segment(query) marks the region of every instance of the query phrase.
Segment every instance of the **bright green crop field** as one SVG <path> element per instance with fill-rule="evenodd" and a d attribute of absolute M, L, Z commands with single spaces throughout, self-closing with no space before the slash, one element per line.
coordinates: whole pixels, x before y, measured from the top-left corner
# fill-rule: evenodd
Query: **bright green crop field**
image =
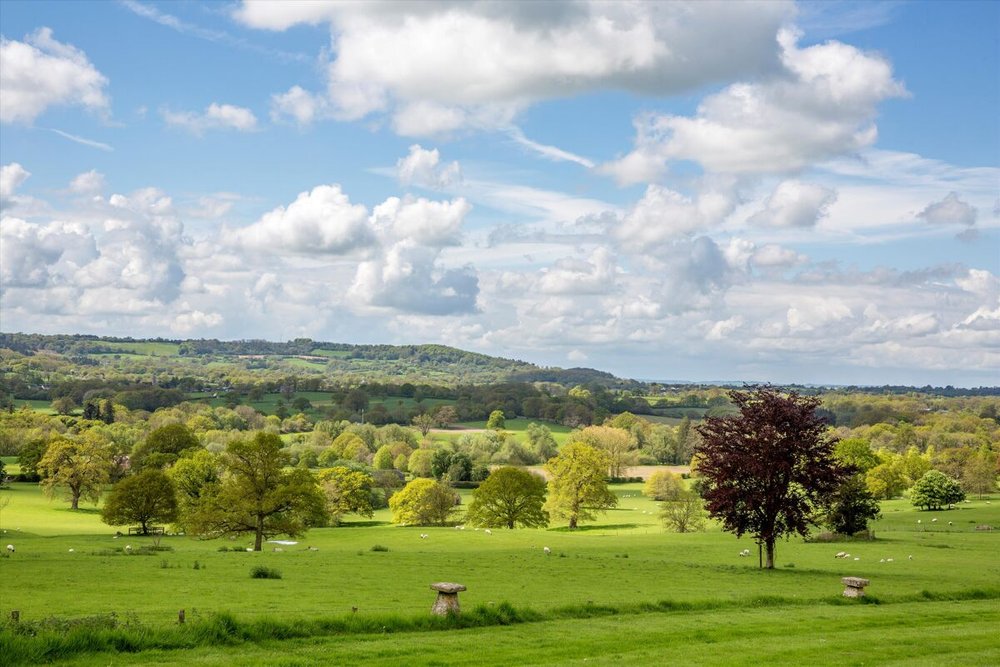
<path fill-rule="evenodd" d="M 701 534 L 667 534 L 656 520 L 656 504 L 641 495 L 641 485 L 615 485 L 621 506 L 573 533 L 561 528 L 481 531 L 470 528 L 403 528 L 390 525 L 388 512 L 339 528 L 314 529 L 291 545 L 268 544 L 266 552 L 218 551 L 219 547 L 246 547 L 248 540 L 201 541 L 182 536 L 163 536 L 154 552 L 155 538 L 114 537 L 115 529 L 101 523 L 94 507 L 72 513 L 65 502 L 45 498 L 34 484 L 15 484 L 0 495 L 11 500 L 0 512 L 1 543 L 15 545 L 15 553 L 0 557 L 0 616 L 18 610 L 23 621 L 116 614 L 144 627 L 133 645 L 122 639 L 101 647 L 31 655 L 23 651 L 32 640 L 1 631 L 0 647 L 26 663 L 60 656 L 81 664 L 651 664 L 677 661 L 687 664 L 1000 664 L 1000 531 L 975 530 L 982 524 L 1000 528 L 1000 497 L 971 501 L 950 512 L 918 512 L 902 500 L 887 502 L 873 542 L 809 543 L 794 539 L 778 544 L 777 571 L 759 571 L 753 543 L 712 528 Z M 429 583 L 454 580 L 469 587 L 460 600 L 471 619 L 511 604 L 516 615 L 463 628 L 423 624 L 435 597 Z M 869 605 L 842 599 L 841 576 L 869 577 Z M 202 631 L 220 611 L 231 613 L 236 625 L 208 639 Z M 279 569 L 282 579 L 251 579 L 248 572 L 257 564 Z M 186 610 L 187 625 L 176 626 L 178 609 Z M 850 551 L 851 559 L 834 559 L 838 551 Z M 754 551 L 750 559 L 737 555 L 744 547 Z M 107 653 L 114 646 L 137 652 Z"/>

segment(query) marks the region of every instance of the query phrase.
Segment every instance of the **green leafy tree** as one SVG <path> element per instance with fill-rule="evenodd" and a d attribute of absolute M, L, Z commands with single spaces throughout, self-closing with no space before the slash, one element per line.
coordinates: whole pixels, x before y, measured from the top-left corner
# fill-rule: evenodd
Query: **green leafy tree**
<path fill-rule="evenodd" d="M 659 470 L 651 474 L 644 485 L 643 494 L 658 501 L 670 501 L 675 500 L 681 496 L 685 489 L 681 476 L 668 470 Z"/>
<path fill-rule="evenodd" d="M 606 476 L 610 463 L 608 454 L 582 442 L 574 442 L 565 446 L 558 455 L 549 460 L 544 467 L 551 477 L 549 484 L 549 492 L 545 507 L 551 517 L 567 520 L 570 530 L 578 527 L 579 522 L 592 520 L 597 512 L 602 512 L 617 505 L 617 498 L 608 488 Z"/>
<path fill-rule="evenodd" d="M 219 457 L 207 450 L 201 449 L 187 451 L 176 463 L 166 471 L 176 490 L 178 502 L 178 517 L 175 522 L 186 528 L 186 520 L 197 507 L 200 500 L 204 493 L 212 489 L 220 481 L 222 474 L 222 469 Z"/>
<path fill-rule="evenodd" d="M 150 432 L 144 441 L 135 446 L 132 452 L 131 461 L 133 468 L 162 467 L 173 463 L 187 450 L 200 448 L 201 444 L 192 431 L 185 424 L 168 424 Z"/>
<path fill-rule="evenodd" d="M 696 451 L 703 498 L 710 516 L 721 520 L 725 529 L 738 535 L 752 534 L 765 548 L 767 569 L 773 569 L 775 543 L 780 537 L 796 533 L 805 536 L 827 497 L 838 488 L 849 471 L 833 455 L 835 440 L 828 435 L 826 423 L 816 412 L 821 400 L 791 392 L 784 394 L 768 385 L 728 394 L 740 413 L 723 417 L 708 417 L 697 429 L 703 441 Z"/>
<path fill-rule="evenodd" d="M 962 486 L 967 492 L 977 494 L 981 500 L 986 494 L 992 493 L 996 488 L 997 466 L 997 454 L 986 447 L 982 447 L 968 459 L 962 468 L 961 475 Z"/>
<path fill-rule="evenodd" d="M 139 524 L 142 535 L 148 535 L 150 524 L 156 522 L 174 522 L 178 515 L 178 506 L 175 488 L 166 474 L 159 469 L 151 468 L 124 478 L 114 486 L 109 494 L 101 511 L 101 518 L 104 523 L 113 526 L 132 524 Z"/>
<path fill-rule="evenodd" d="M 960 502 L 965 499 L 965 494 L 958 481 L 937 470 L 930 470 L 917 480 L 910 491 L 910 498 L 912 505 L 927 510 L 939 510 L 948 505 Z"/>
<path fill-rule="evenodd" d="M 420 478 L 411 481 L 401 490 L 391 496 L 389 506 L 392 513 L 392 522 L 403 525 L 444 525 L 452 514 L 459 499 L 456 493 L 447 485 L 431 479 Z"/>
<path fill-rule="evenodd" d="M 682 489 L 669 500 L 662 503 L 659 516 L 667 528 L 679 533 L 696 532 L 704 529 L 706 516 L 701 497 L 691 490 Z"/>
<path fill-rule="evenodd" d="M 392 448 L 390 445 L 384 445 L 377 450 L 373 459 L 373 466 L 375 469 L 386 470 L 394 469 L 394 458 Z"/>
<path fill-rule="evenodd" d="M 608 475 L 613 478 L 619 478 L 623 476 L 625 467 L 636 464 L 638 454 L 636 440 L 628 430 L 609 426 L 590 426 L 585 428 L 576 435 L 577 440 L 602 450 L 608 455 L 609 464 Z"/>
<path fill-rule="evenodd" d="M 433 476 L 432 465 L 432 461 L 435 451 L 430 449 L 421 448 L 415 450 L 410 454 L 407 465 L 409 472 L 416 477 L 428 478 Z"/>
<path fill-rule="evenodd" d="M 835 449 L 835 457 L 844 464 L 852 467 L 861 473 L 866 473 L 881 463 L 877 454 L 872 450 L 869 440 L 862 438 L 845 438 L 837 442 Z"/>
<path fill-rule="evenodd" d="M 868 470 L 865 476 L 866 483 L 870 491 L 877 499 L 889 499 L 899 496 L 905 489 L 907 485 L 901 457 L 894 454 L 888 453 L 879 464 Z"/>
<path fill-rule="evenodd" d="M 473 493 L 473 499 L 469 507 L 466 520 L 473 525 L 487 527 L 506 527 L 512 530 L 517 524 L 526 527 L 547 527 L 549 522 L 548 514 L 543 509 L 545 498 L 546 483 L 542 478 L 519 468 L 506 466 L 492 471 L 482 484 Z"/>
<path fill-rule="evenodd" d="M 254 535 L 254 551 L 260 551 L 265 539 L 278 535 L 299 536 L 312 526 L 325 524 L 327 518 L 325 509 L 326 499 L 310 472 L 302 469 L 286 470 L 287 456 L 283 451 L 280 437 L 270 433 L 258 432 L 251 438 L 242 438 L 230 442 L 220 459 L 224 473 L 220 481 L 205 488 L 187 522 L 192 532 L 207 538 L 248 534 Z"/>
<path fill-rule="evenodd" d="M 332 525 L 340 525 L 344 514 L 356 514 L 366 517 L 372 517 L 374 513 L 373 498 L 372 493 L 374 480 L 371 476 L 360 471 L 350 469 L 346 467 L 339 466 L 323 471 L 319 476 L 319 481 L 327 500 L 327 507 Z"/>
<path fill-rule="evenodd" d="M 533 422 L 528 425 L 526 430 L 526 434 L 528 442 L 528 446 L 538 461 L 546 461 L 555 456 L 558 452 L 558 446 L 549 428 L 543 424 L 541 425 Z"/>
<path fill-rule="evenodd" d="M 489 416 L 486 425 L 486 429 L 499 430 L 503 430 L 505 427 L 505 416 L 503 410 L 493 410 Z"/>
<path fill-rule="evenodd" d="M 109 481 L 112 465 L 110 449 L 98 439 L 93 437 L 82 437 L 78 440 L 72 440 L 60 437 L 50 442 L 38 465 L 38 471 L 43 478 L 41 484 L 46 494 L 50 497 L 63 488 L 73 510 L 79 509 L 79 502 L 82 497 L 97 503 L 105 485 Z"/>
<path fill-rule="evenodd" d="M 829 500 L 825 518 L 826 525 L 835 532 L 845 535 L 851 535 L 866 530 L 869 522 L 880 517 L 881 513 L 879 502 L 870 491 L 863 475 L 856 474 L 848 477 L 832 495 Z"/>

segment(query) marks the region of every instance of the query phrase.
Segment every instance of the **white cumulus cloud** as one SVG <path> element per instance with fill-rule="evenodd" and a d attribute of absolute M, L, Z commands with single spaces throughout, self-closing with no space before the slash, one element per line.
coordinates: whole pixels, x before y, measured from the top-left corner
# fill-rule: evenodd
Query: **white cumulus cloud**
<path fill-rule="evenodd" d="M 250 109 L 227 104 L 211 103 L 203 112 L 179 111 L 175 112 L 165 109 L 161 112 L 164 119 L 168 125 L 184 129 L 196 135 L 200 135 L 209 130 L 216 129 L 230 129 L 245 132 L 257 130 L 257 118 Z"/>
<path fill-rule="evenodd" d="M 95 68 L 84 52 L 71 45 L 56 41 L 50 28 L 44 27 L 20 41 L 0 38 L 0 70 L 4 74 L 0 79 L 0 122 L 9 123 L 17 122 L 31 123 L 49 107 L 59 105 L 75 105 L 106 114 L 111 103 L 105 91 L 109 80 Z"/>
<path fill-rule="evenodd" d="M 766 201 L 763 208 L 749 218 L 748 223 L 757 225 L 788 228 L 795 227 L 813 227 L 825 214 L 836 199 L 836 192 L 821 185 L 792 180 L 787 180 L 780 183 Z"/>
<path fill-rule="evenodd" d="M 398 160 L 396 165 L 398 181 L 406 186 L 411 184 L 432 189 L 444 188 L 462 180 L 460 165 L 455 161 L 445 164 L 441 162 L 439 150 L 435 149 L 427 150 L 417 144 L 410 146 L 408 155 Z"/>

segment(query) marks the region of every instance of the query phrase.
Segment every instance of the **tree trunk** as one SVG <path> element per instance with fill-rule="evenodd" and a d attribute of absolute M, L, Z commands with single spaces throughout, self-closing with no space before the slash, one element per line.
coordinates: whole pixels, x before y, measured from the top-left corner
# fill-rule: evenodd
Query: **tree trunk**
<path fill-rule="evenodd" d="M 514 520 L 509 520 L 507 524 L 507 528 L 510 529 L 514 529 L 515 525 L 515 524 Z"/>
<path fill-rule="evenodd" d="M 257 526 L 255 536 L 254 551 L 262 551 L 264 522 L 263 517 L 258 517 Z"/>
<path fill-rule="evenodd" d="M 78 510 L 80 494 L 74 491 L 71 497 L 71 510 Z"/>
<path fill-rule="evenodd" d="M 142 533 L 144 536 L 149 534 L 148 533 L 148 529 L 147 522 L 146 520 L 141 520 L 143 521 L 140 521 Z"/>
<path fill-rule="evenodd" d="M 569 529 L 574 531 L 577 527 L 577 517 L 573 515 L 570 519 L 569 524 Z"/>
<path fill-rule="evenodd" d="M 774 548 L 775 544 L 773 538 L 767 538 L 765 541 L 766 552 L 766 556 L 765 569 L 774 569 Z"/>

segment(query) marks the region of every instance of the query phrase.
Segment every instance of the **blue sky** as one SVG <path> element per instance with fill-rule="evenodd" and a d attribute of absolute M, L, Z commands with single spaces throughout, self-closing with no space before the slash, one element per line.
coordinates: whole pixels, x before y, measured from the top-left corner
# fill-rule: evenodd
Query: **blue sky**
<path fill-rule="evenodd" d="M 648 379 L 799 381 L 821 383 L 997 384 L 1000 366 L 1000 4 L 987 2 L 783 3 L 629 3 L 7 2 L 0 9 L 0 326 L 3 330 L 147 336 L 286 339 L 301 336 L 342 342 L 439 343 L 551 365 L 583 365 Z"/>

